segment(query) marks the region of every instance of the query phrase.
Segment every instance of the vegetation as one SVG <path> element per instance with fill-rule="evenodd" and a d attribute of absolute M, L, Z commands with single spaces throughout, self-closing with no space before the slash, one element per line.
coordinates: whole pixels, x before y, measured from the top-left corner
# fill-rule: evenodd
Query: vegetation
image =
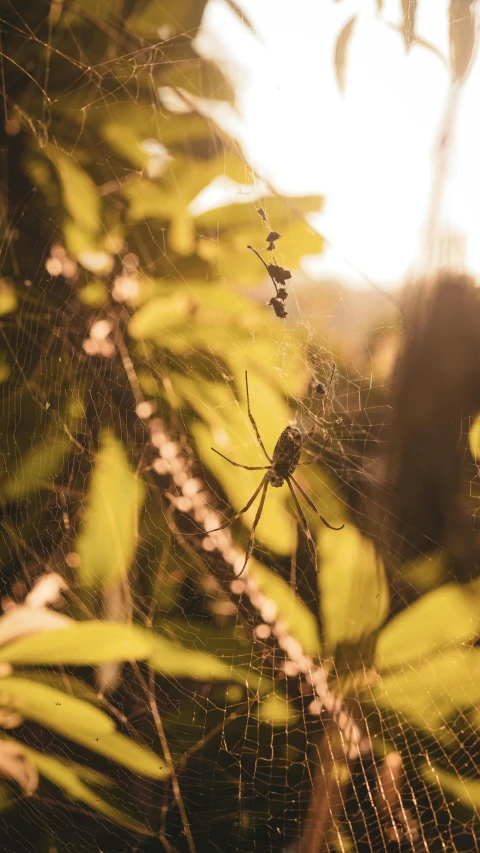
<path fill-rule="evenodd" d="M 342 359 L 343 341 L 332 355 L 313 332 L 277 314 L 273 286 L 251 245 L 283 276 L 289 294 L 302 256 L 322 251 L 323 241 L 308 225 L 307 215 L 322 206 L 320 197 L 281 199 L 272 194 L 196 212 L 192 202 L 219 176 L 251 189 L 256 179 L 236 146 L 212 121 L 211 101 L 233 103 L 232 89 L 218 68 L 194 49 L 206 3 L 68 0 L 33 4 L 21 0 L 2 11 L 2 274 L 0 295 L 2 508 L 0 532 L 3 614 L 0 618 L 0 792 L 5 848 L 68 851 L 280 850 L 299 838 L 302 853 L 332 849 L 444 849 L 469 850 L 478 830 L 479 585 L 475 570 L 458 572 L 455 552 L 441 536 L 409 555 L 382 529 L 375 506 L 389 498 L 368 473 L 384 458 L 380 439 L 389 401 L 381 350 L 396 328 L 371 338 L 378 391 Z M 318 426 L 303 455 L 323 453 L 318 463 L 298 469 L 298 479 L 326 518 L 345 529 L 328 531 L 306 506 L 307 523 L 318 544 L 318 574 L 288 490 L 269 488 L 248 570 L 239 575 L 255 506 L 228 529 L 207 534 L 245 506 L 263 475 L 230 466 L 211 446 L 249 466 L 264 464 L 247 413 L 244 374 L 247 369 L 255 418 L 268 453 L 293 416 L 305 430 Z M 465 449 L 470 466 L 479 452 L 477 427 Z M 378 429 L 370 416 L 373 405 L 380 414 Z"/>

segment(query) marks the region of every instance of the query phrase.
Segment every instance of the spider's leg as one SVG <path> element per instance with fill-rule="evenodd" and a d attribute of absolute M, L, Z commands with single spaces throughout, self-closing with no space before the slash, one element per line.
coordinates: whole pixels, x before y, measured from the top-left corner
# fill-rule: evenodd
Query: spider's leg
<path fill-rule="evenodd" d="M 315 513 L 325 526 L 333 530 L 339 530 L 343 529 L 344 525 L 343 523 L 340 527 L 335 527 L 328 522 L 318 510 L 315 505 L 311 499 L 298 482 L 291 474 L 290 478 L 293 482 L 310 507 Z"/>
<path fill-rule="evenodd" d="M 321 457 L 326 446 L 330 439 L 330 436 L 328 436 L 321 449 L 319 453 L 314 456 L 311 460 L 298 463 L 296 467 L 299 467 L 299 465 L 309 465 L 313 464 Z M 310 431 L 307 435 L 306 439 L 302 445 L 302 449 L 306 442 L 309 438 L 313 431 Z"/>
<path fill-rule="evenodd" d="M 247 511 L 254 502 L 262 488 L 267 486 L 269 484 L 266 481 L 267 474 L 262 479 L 262 480 L 258 487 L 243 509 L 238 512 L 230 519 L 225 522 L 219 527 L 212 530 L 205 531 L 207 534 L 221 530 L 226 528 L 236 520 L 243 514 Z M 263 505 L 264 496 L 263 494 L 261 504 Z"/>
<path fill-rule="evenodd" d="M 254 544 L 255 531 L 261 516 L 265 500 L 268 487 L 268 481 L 264 482 L 263 491 L 261 498 L 255 517 L 252 527 L 247 546 L 245 560 L 243 567 L 237 576 L 238 577 L 242 574 L 246 567 L 252 552 Z"/>
<path fill-rule="evenodd" d="M 308 523 L 302 509 L 297 496 L 295 492 L 289 476 L 286 479 L 294 501 L 299 519 L 303 530 L 307 538 L 308 544 L 311 550 L 311 554 L 316 570 L 318 571 L 317 557 L 316 546 L 308 526 Z"/>
<path fill-rule="evenodd" d="M 256 436 L 259 443 L 267 459 L 271 464 L 272 460 L 269 456 L 265 448 L 257 426 L 250 407 L 249 391 L 248 382 L 248 375 L 246 370 L 245 372 L 246 391 L 247 399 L 247 407 L 249 418 L 255 431 Z"/>
<path fill-rule="evenodd" d="M 237 467 L 240 467 L 247 470 L 266 470 L 271 466 L 247 466 L 243 464 L 235 462 L 229 458 L 219 451 L 212 447 L 211 449 L 231 464 Z"/>

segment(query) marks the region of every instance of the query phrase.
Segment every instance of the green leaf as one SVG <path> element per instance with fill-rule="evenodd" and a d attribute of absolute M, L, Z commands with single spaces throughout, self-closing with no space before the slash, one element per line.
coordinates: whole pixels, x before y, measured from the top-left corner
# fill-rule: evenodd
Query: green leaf
<path fill-rule="evenodd" d="M 43 441 L 36 444 L 22 456 L 20 464 L 16 470 L 8 474 L 8 478 L 3 487 L 5 495 L 9 500 L 21 500 L 39 489 L 47 487 L 60 471 L 71 449 L 71 444 L 66 435 L 51 432 Z"/>
<path fill-rule="evenodd" d="M 381 671 L 418 663 L 427 658 L 439 654 L 449 646 L 464 643 L 474 639 L 480 632 L 480 583 L 478 579 L 466 585 L 447 584 L 425 595 L 395 616 L 385 627 L 378 637 L 375 660 L 376 668 Z"/>
<path fill-rule="evenodd" d="M 373 690 L 373 696 L 376 706 L 389 713 L 396 712 L 404 716 L 413 724 L 426 730 L 432 734 L 439 734 L 444 730 L 445 721 L 452 717 L 460 709 L 478 705 L 480 701 L 480 648 L 461 648 L 449 650 L 417 666 L 383 678 L 380 685 Z"/>
<path fill-rule="evenodd" d="M 467 808 L 473 811 L 477 816 L 480 805 L 480 780 L 474 779 L 468 779 L 462 776 L 455 775 L 433 764 L 422 763 L 422 775 L 429 786 L 433 785 L 439 787 L 443 794 L 445 806 L 448 808 L 460 803 Z"/>
<path fill-rule="evenodd" d="M 233 668 L 220 658 L 206 652 L 190 649 L 182 646 L 156 634 L 153 638 L 153 652 L 148 661 L 151 667 L 160 674 L 170 678 L 187 678 L 210 682 L 211 680 L 234 681 L 244 685 L 249 676 L 247 671 Z"/>
<path fill-rule="evenodd" d="M 101 211 L 99 194 L 95 185 L 86 172 L 80 167 L 75 159 L 51 145 L 47 145 L 46 152 L 56 168 L 61 183 L 63 200 L 66 210 L 78 227 L 83 231 L 91 235 L 97 234 L 101 229 Z"/>
<path fill-rule="evenodd" d="M 111 821 L 136 833 L 151 834 L 149 829 L 122 810 L 115 807 L 99 795 L 98 791 L 92 791 L 82 779 L 82 768 L 29 748 L 26 751 L 32 763 L 36 766 L 39 773 L 59 788 L 69 798 L 75 802 L 82 802 Z"/>
<path fill-rule="evenodd" d="M 174 388 L 209 425 L 209 430 L 200 423 L 193 423 L 192 428 L 203 462 L 209 466 L 223 486 L 231 504 L 237 510 L 243 508 L 261 481 L 263 471 L 239 471 L 212 450 L 212 446 L 233 459 L 246 465 L 263 465 L 265 461 L 248 418 L 244 385 L 243 370 L 238 382 L 241 398 L 239 402 L 228 385 L 204 381 L 200 382 L 176 375 Z M 285 506 L 289 493 L 286 487 L 282 489 L 269 488 L 263 511 L 257 527 L 257 539 L 277 553 L 284 554 L 292 553 L 296 540 L 296 525 Z M 252 373 L 249 379 L 251 406 L 267 451 L 272 452 L 278 438 L 290 419 L 289 409 L 277 390 Z M 241 522 L 250 529 L 256 512 L 256 504 L 241 516 Z"/>
<path fill-rule="evenodd" d="M 88 702 L 80 700 L 64 692 L 26 678 L 14 677 L 6 677 L 0 679 L 0 704 L 17 711 L 22 717 L 34 720 L 68 738 L 75 740 L 79 731 L 93 732 L 95 736 L 107 733 L 115 730 L 114 723 L 105 713 Z"/>
<path fill-rule="evenodd" d="M 86 516 L 76 546 L 80 561 L 78 576 L 82 583 L 89 586 L 109 587 L 121 582 L 126 576 L 135 552 L 137 531 L 138 515 L 145 497 L 144 484 L 132 471 L 126 460 L 123 446 L 111 431 L 103 431 L 101 438 L 100 450 L 97 455 L 88 490 Z"/>
<path fill-rule="evenodd" d="M 85 732 L 81 730 L 70 737 L 83 746 L 92 750 L 142 776 L 155 779 L 164 779 L 168 777 L 168 771 L 165 761 L 151 750 L 116 731 L 109 733 L 100 734 L 96 736 L 94 732 Z"/>
<path fill-rule="evenodd" d="M 182 35 L 187 31 L 189 39 L 193 37 L 201 22 L 207 0 L 170 0 L 160 3 L 156 0 L 148 0 L 146 3 L 135 5 L 134 11 L 127 20 L 125 25 L 137 35 L 157 41 L 163 37 L 166 41 L 174 36 Z"/>
<path fill-rule="evenodd" d="M 277 694 L 271 694 L 263 698 L 259 706 L 258 715 L 260 720 L 275 727 L 284 727 L 293 725 L 297 722 L 299 718 L 298 714 L 294 711 L 290 702 L 284 697 Z"/>
<path fill-rule="evenodd" d="M 152 654 L 152 640 L 149 634 L 138 629 L 134 626 L 125 625 L 114 622 L 92 620 L 77 623 L 72 627 L 64 628 L 23 637 L 0 648 L 0 662 L 29 665 L 95 665 L 107 662 L 133 660 L 144 660 Z"/>
<path fill-rule="evenodd" d="M 477 463 L 480 461 L 480 415 L 475 418 L 475 419 L 470 430 L 469 437 L 469 443 L 470 451 L 472 455 Z"/>
<path fill-rule="evenodd" d="M 183 287 L 179 292 L 171 295 L 159 297 L 151 300 L 137 310 L 130 321 L 128 329 L 130 335 L 134 340 L 151 339 L 162 342 L 166 328 L 182 325 L 186 320 L 192 304 Z"/>
<path fill-rule="evenodd" d="M 291 636 L 299 642 L 305 653 L 314 656 L 320 656 L 320 640 L 317 620 L 313 614 L 296 594 L 292 587 L 283 580 L 279 574 L 261 564 L 256 559 L 250 559 L 248 567 L 248 572 L 255 580 L 261 593 L 274 604 L 275 617 L 283 623 Z"/>
<path fill-rule="evenodd" d="M 358 643 L 362 637 L 372 634 L 383 622 L 388 611 L 389 602 L 388 593 L 383 567 L 372 543 L 368 540 L 353 526 L 347 525 L 340 531 L 323 530 L 319 539 L 318 551 L 319 557 L 319 592 L 325 636 L 330 650 L 340 643 Z"/>

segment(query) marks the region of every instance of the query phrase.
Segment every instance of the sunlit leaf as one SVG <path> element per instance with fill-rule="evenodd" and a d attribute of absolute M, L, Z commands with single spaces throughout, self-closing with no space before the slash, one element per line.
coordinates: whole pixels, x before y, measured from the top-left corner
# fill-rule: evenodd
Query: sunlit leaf
<path fill-rule="evenodd" d="M 480 806 L 480 780 L 476 779 L 469 779 L 464 776 L 460 776 L 438 766 L 438 764 L 422 763 L 422 774 L 427 783 L 440 788 L 447 806 L 451 807 L 458 803 L 477 813 Z"/>
<path fill-rule="evenodd" d="M 18 605 L 5 613 L 0 619 L 0 646 L 10 642 L 14 639 L 26 635 L 38 632 L 49 631 L 53 629 L 64 629 L 73 623 L 70 617 L 47 608 L 37 608 L 33 609 L 26 605 Z"/>
<path fill-rule="evenodd" d="M 66 796 L 75 802 L 81 802 L 103 815 L 113 822 L 130 830 L 135 833 L 150 834 L 150 830 L 125 812 L 117 808 L 100 796 L 98 790 L 92 791 L 85 783 L 82 778 L 83 769 L 54 757 L 46 755 L 35 750 L 28 749 L 27 753 L 32 764 L 34 764 L 40 774 L 61 789 Z M 100 777 L 96 773 L 95 778 L 98 785 Z M 85 768 L 85 775 L 88 775 L 88 768 Z"/>
<path fill-rule="evenodd" d="M 250 559 L 248 567 L 248 572 L 255 580 L 261 593 L 272 603 L 272 607 L 275 612 L 275 617 L 283 623 L 291 636 L 298 642 L 305 653 L 312 655 L 320 655 L 320 640 L 317 620 L 313 614 L 296 594 L 292 587 L 281 578 L 279 574 L 261 564 L 256 559 Z"/>
<path fill-rule="evenodd" d="M 260 449 L 247 415 L 243 375 L 241 386 L 241 405 L 228 386 L 204 382 L 200 385 L 187 378 L 176 376 L 174 387 L 210 426 L 210 431 L 200 423 L 193 424 L 192 428 L 203 462 L 209 466 L 222 484 L 233 507 L 238 510 L 244 507 L 264 476 L 262 471 L 239 471 L 211 449 L 212 445 L 227 456 L 246 465 L 263 465 L 268 463 Z M 286 488 L 281 490 L 270 488 L 257 529 L 258 541 L 280 554 L 292 553 L 296 539 L 295 525 L 285 509 L 285 501 L 289 494 Z M 251 404 L 264 444 L 271 454 L 279 436 L 289 421 L 289 410 L 279 394 L 255 375 L 250 376 Z M 256 504 L 241 517 L 242 523 L 250 528 L 255 516 Z"/>
<path fill-rule="evenodd" d="M 377 641 L 375 661 L 378 669 L 383 670 L 421 662 L 430 656 L 435 656 L 451 645 L 464 643 L 475 638 L 480 632 L 480 584 L 477 580 L 463 586 L 447 584 L 425 595 L 395 616 L 382 630 Z"/>
<path fill-rule="evenodd" d="M 99 232 L 101 227 L 101 220 L 100 199 L 97 189 L 88 174 L 79 165 L 77 160 L 50 144 L 46 150 L 58 173 L 62 188 L 63 202 L 68 213 L 81 230 L 93 235 Z"/>
<path fill-rule="evenodd" d="M 337 39 L 335 50 L 335 56 L 334 61 L 337 78 L 340 88 L 343 92 L 345 87 L 349 46 L 357 17 L 355 14 L 343 27 Z"/>
<path fill-rule="evenodd" d="M 187 678 L 210 682 L 211 680 L 236 681 L 244 685 L 249 673 L 233 668 L 217 656 L 201 651 L 184 647 L 156 634 L 153 638 L 153 654 L 148 658 L 149 665 L 159 673 L 169 678 Z"/>
<path fill-rule="evenodd" d="M 4 778 L 10 779 L 17 783 L 27 796 L 31 796 L 37 788 L 38 784 L 38 774 L 37 769 L 32 761 L 23 745 L 13 740 L 2 739 L 0 742 L 0 776 Z"/>
<path fill-rule="evenodd" d="M 127 26 L 136 34 L 146 38 L 150 38 L 156 41 L 163 36 L 165 40 L 187 32 L 191 39 L 194 35 L 196 30 L 200 25 L 207 0 L 169 0 L 160 4 L 155 0 L 148 0 L 148 2 L 135 6 L 133 12 L 126 21 Z"/>
<path fill-rule="evenodd" d="M 81 730 L 98 734 L 114 731 L 115 727 L 113 722 L 109 716 L 88 702 L 76 698 L 63 691 L 55 689 L 47 684 L 42 684 L 25 678 L 15 677 L 5 677 L 0 680 L 0 704 L 17 711 L 25 718 L 30 719 L 50 728 L 65 737 L 75 740 L 77 733 Z"/>
<path fill-rule="evenodd" d="M 451 717 L 460 709 L 478 705 L 480 701 L 480 649 L 462 647 L 446 651 L 411 668 L 405 668 L 395 674 L 383 677 L 380 685 L 374 688 L 373 695 L 378 707 L 389 713 L 398 712 L 413 724 L 433 733 L 442 728 L 446 720 Z"/>
<path fill-rule="evenodd" d="M 36 444 L 29 450 L 24 453 L 18 467 L 8 475 L 8 478 L 4 485 L 4 493 L 9 500 L 17 500 L 22 499 L 39 489 L 47 487 L 60 471 L 65 460 L 71 450 L 71 443 L 65 434 L 51 433 L 45 437 L 43 441 Z"/>
<path fill-rule="evenodd" d="M 15 640 L 0 648 L 0 662 L 30 665 L 94 665 L 111 661 L 140 660 L 148 658 L 152 652 L 152 641 L 148 633 L 137 630 L 135 627 L 114 622 L 92 620 L 77 623 L 73 626 L 53 631 L 46 631 Z"/>
<path fill-rule="evenodd" d="M 298 715 L 293 708 L 291 703 L 284 697 L 277 694 L 270 694 L 262 699 L 259 705 L 258 714 L 260 720 L 269 724 L 275 727 L 283 727 L 295 724 L 298 719 Z"/>
<path fill-rule="evenodd" d="M 388 611 L 388 590 L 382 564 L 373 544 L 363 536 L 355 527 L 347 525 L 340 531 L 323 530 L 319 538 L 318 550 L 319 562 L 319 590 L 323 624 L 328 645 L 332 649 L 341 642 L 356 643 L 363 637 L 372 633 L 382 624 Z"/>
<path fill-rule="evenodd" d="M 133 472 L 127 462 L 122 443 L 109 431 L 104 431 L 88 489 L 86 515 L 76 546 L 80 561 L 78 575 L 85 584 L 105 587 L 118 583 L 125 578 L 135 552 L 138 514 L 143 503 L 145 495 L 143 483 Z"/>
<path fill-rule="evenodd" d="M 449 13 L 450 51 L 451 56 L 452 76 L 454 81 L 463 81 L 469 68 L 476 48 L 477 38 L 477 26 L 475 10 L 475 0 L 450 0 Z"/>
<path fill-rule="evenodd" d="M 416 37 L 415 28 L 417 5 L 417 0 L 402 0 L 403 32 L 406 47 L 408 49 L 415 40 Z"/>
<path fill-rule="evenodd" d="M 71 736 L 76 742 L 142 776 L 155 779 L 163 779 L 168 777 L 168 771 L 165 760 L 146 747 L 117 731 L 97 735 L 93 732 L 80 731 Z"/>

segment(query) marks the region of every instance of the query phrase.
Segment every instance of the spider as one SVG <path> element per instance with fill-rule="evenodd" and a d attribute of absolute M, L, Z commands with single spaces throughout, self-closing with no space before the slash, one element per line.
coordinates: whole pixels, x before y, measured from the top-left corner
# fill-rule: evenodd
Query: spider
<path fill-rule="evenodd" d="M 311 499 L 294 476 L 297 467 L 314 463 L 322 454 L 327 442 L 323 446 L 321 451 L 311 461 L 299 462 L 303 448 L 315 431 L 315 425 L 303 437 L 301 430 L 294 426 L 287 426 L 282 432 L 275 446 L 272 459 L 267 453 L 250 407 L 248 376 L 246 371 L 245 376 L 248 415 L 255 432 L 259 444 L 269 464 L 264 466 L 249 466 L 233 461 L 215 448 L 210 448 L 231 464 L 246 470 L 266 472 L 254 493 L 245 506 L 230 519 L 209 533 L 224 529 L 232 523 L 248 510 L 261 492 L 261 496 L 248 541 L 244 565 L 238 575 L 242 574 L 253 551 L 255 532 L 262 513 L 269 484 L 275 488 L 281 487 L 285 481 L 291 492 L 301 526 L 307 538 L 316 566 L 316 551 L 314 541 L 311 535 L 305 515 L 302 509 L 295 488 L 301 494 L 309 506 L 326 527 L 333 530 L 340 530 L 345 526 L 333 527 L 318 510 Z"/>

